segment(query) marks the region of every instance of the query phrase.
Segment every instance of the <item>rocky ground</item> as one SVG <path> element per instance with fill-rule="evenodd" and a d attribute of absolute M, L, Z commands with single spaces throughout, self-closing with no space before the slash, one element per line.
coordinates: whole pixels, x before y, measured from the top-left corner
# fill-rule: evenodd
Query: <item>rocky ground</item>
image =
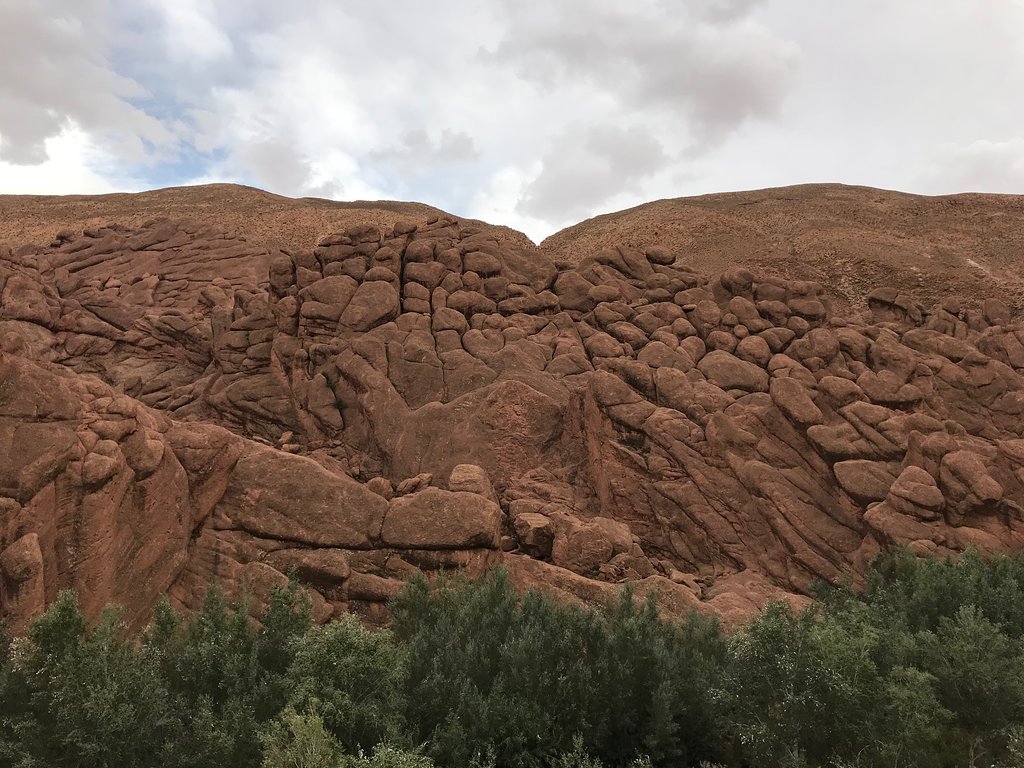
<path fill-rule="evenodd" d="M 257 192 L 221 186 L 105 198 L 0 198 L 5 245 L 0 249 L 0 573 L 0 613 L 20 628 L 63 588 L 77 588 L 91 616 L 110 600 L 123 604 L 130 624 L 142 624 L 160 593 L 191 609 L 215 579 L 232 591 L 245 585 L 258 603 L 291 572 L 311 586 L 318 620 L 349 609 L 376 623 L 385 619 L 385 603 L 410 573 L 505 565 L 517 583 L 585 601 L 600 600 L 630 581 L 658 594 L 664 610 L 679 615 L 695 607 L 737 622 L 771 598 L 801 601 L 816 580 L 856 580 L 881 549 L 905 545 L 921 553 L 1024 548 L 1024 328 L 1017 315 L 1023 208 L 1020 198 L 969 196 L 929 199 L 839 187 L 807 187 L 657 203 L 571 228 L 536 247 L 518 232 L 454 218 L 415 204 L 338 204 L 267 197 L 263 216 Z M 688 229 L 662 207 L 691 214 L 707 202 L 734 234 L 725 238 L 712 222 Z M 928 246 L 936 255 L 931 264 L 904 260 Z M 986 277 L 949 265 L 970 259 Z M 759 251 L 755 231 L 778 242 Z"/>

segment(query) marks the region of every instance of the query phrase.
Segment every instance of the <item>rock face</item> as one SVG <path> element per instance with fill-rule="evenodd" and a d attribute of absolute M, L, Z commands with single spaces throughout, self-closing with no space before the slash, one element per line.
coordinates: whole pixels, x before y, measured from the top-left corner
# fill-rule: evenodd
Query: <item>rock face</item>
<path fill-rule="evenodd" d="M 519 583 L 588 602 L 605 598 L 626 580 L 657 593 L 666 611 L 711 610 L 733 622 L 774 597 L 800 601 L 816 580 L 859 579 L 872 557 L 887 547 L 908 546 L 919 552 L 1006 551 L 1024 547 L 1024 325 L 1000 302 L 965 308 L 950 300 L 927 308 L 905 293 L 882 286 L 860 310 L 838 311 L 822 284 L 762 276 L 737 266 L 709 277 L 688 268 L 686 254 L 659 245 L 603 248 L 560 270 L 539 250 L 489 228 L 436 216 L 387 226 L 358 225 L 286 251 L 254 244 L 217 229 L 168 220 L 61 234 L 50 242 L 0 253 L 0 612 L 21 628 L 64 588 L 77 587 L 91 616 L 110 600 L 124 604 L 130 623 L 143 624 L 160 593 L 193 608 L 214 580 L 230 591 L 246 587 L 258 603 L 292 572 L 310 587 L 317 619 L 352 610 L 374 623 L 386 619 L 385 603 L 412 572 L 458 568 L 476 572 L 501 561 Z"/>

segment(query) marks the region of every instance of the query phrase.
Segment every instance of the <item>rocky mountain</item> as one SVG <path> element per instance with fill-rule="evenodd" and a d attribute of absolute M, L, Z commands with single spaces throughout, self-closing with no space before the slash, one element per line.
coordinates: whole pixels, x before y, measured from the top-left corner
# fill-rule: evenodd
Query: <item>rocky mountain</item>
<path fill-rule="evenodd" d="M 986 298 L 998 296 L 1016 310 L 1024 310 L 1024 195 L 966 194 L 931 197 L 846 185 L 809 184 L 782 188 L 657 201 L 585 221 L 549 237 L 541 246 L 557 262 L 571 265 L 604 247 L 624 246 L 642 248 L 657 242 L 682 255 L 686 263 L 701 273 L 717 274 L 739 263 L 761 275 L 820 282 L 843 309 L 861 310 L 870 291 L 885 285 L 914 295 L 928 307 L 952 295 L 980 304 Z"/>
<path fill-rule="evenodd" d="M 318 620 L 347 610 L 383 622 L 387 600 L 411 572 L 505 566 L 516 582 L 592 603 L 630 583 L 657 593 L 665 612 L 711 611 L 734 623 L 774 597 L 800 602 L 816 580 L 858 579 L 875 553 L 897 545 L 927 554 L 1024 548 L 1024 327 L 1018 317 L 1023 198 L 984 196 L 919 198 L 875 190 L 815 186 L 660 202 L 579 224 L 535 246 L 519 233 L 410 204 L 292 200 L 220 185 L 95 198 L 0 198 L 0 490 L 0 614 L 20 628 L 63 588 L 77 588 L 90 616 L 111 600 L 123 604 L 130 624 L 143 624 L 160 593 L 192 609 L 215 579 L 230 591 L 246 587 L 257 603 L 292 572 L 310 586 Z"/>
<path fill-rule="evenodd" d="M 421 203 L 388 201 L 362 201 L 348 202 L 311 198 L 294 199 L 235 184 L 212 184 L 190 187 L 176 187 L 139 193 L 53 196 L 0 195 L 0 242 L 14 249 L 44 245 L 64 230 L 71 233 L 105 226 L 110 223 L 135 227 L 159 217 L 214 227 L 269 252 L 291 248 L 308 249 L 323 237 L 355 225 L 373 224 L 386 231 L 399 221 L 421 220 L 444 214 L 441 210 Z M 507 227 L 472 221 L 484 230 L 504 239 L 523 244 L 532 244 L 526 236 Z"/>

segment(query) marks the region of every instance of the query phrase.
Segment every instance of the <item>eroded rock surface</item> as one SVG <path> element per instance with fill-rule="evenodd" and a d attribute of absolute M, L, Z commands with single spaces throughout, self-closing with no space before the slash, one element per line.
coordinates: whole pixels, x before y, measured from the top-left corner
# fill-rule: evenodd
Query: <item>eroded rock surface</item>
<path fill-rule="evenodd" d="M 358 226 L 327 236 L 314 246 L 272 251 L 211 227 L 166 220 L 59 235 L 52 243 L 0 253 L 0 447 L 0 611 L 21 627 L 64 587 L 78 588 L 91 615 L 109 600 L 123 603 L 133 624 L 144 622 L 158 594 L 193 608 L 214 579 L 233 591 L 245 585 L 258 601 L 292 572 L 310 586 L 319 620 L 349 609 L 383 621 L 386 602 L 411 572 L 505 564 L 516 581 L 587 602 L 604 598 L 628 580 L 657 593 L 667 611 L 709 610 L 734 622 L 773 597 L 800 601 L 816 580 L 859 579 L 874 554 L 897 545 L 924 552 L 1007 551 L 1024 547 L 1024 325 L 998 300 L 973 309 L 951 300 L 927 308 L 904 292 L 879 287 L 861 310 L 838 313 L 821 284 L 762 276 L 739 267 L 708 277 L 688 269 L 685 255 L 659 246 L 606 248 L 560 270 L 539 250 L 472 225 L 437 217 L 388 227 Z"/>

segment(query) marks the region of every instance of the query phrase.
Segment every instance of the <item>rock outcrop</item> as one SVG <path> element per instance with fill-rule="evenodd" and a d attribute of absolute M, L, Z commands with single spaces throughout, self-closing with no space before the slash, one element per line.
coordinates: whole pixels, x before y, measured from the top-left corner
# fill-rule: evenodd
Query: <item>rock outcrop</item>
<path fill-rule="evenodd" d="M 656 593 L 667 611 L 707 610 L 737 621 L 771 598 L 802 600 L 815 581 L 858 580 L 874 555 L 895 545 L 935 554 L 1024 548 L 1024 325 L 998 300 L 963 308 L 954 299 L 927 307 L 905 292 L 880 287 L 860 310 L 839 310 L 822 284 L 760 275 L 739 267 L 708 277 L 687 267 L 686 254 L 660 246 L 604 248 L 560 269 L 542 251 L 480 226 L 437 216 L 388 226 L 360 225 L 289 250 L 269 249 L 213 228 L 168 220 L 60 234 L 52 243 L 0 253 L 0 442 L 7 460 L 0 469 L 0 612 L 21 627 L 64 587 L 78 588 L 91 615 L 109 600 L 125 604 L 130 622 L 141 625 L 159 594 L 193 608 L 213 580 L 261 600 L 291 573 L 309 585 L 318 620 L 348 609 L 382 622 L 386 603 L 410 573 L 506 565 L 516 582 L 580 600 L 600 600 L 628 581 Z"/>

